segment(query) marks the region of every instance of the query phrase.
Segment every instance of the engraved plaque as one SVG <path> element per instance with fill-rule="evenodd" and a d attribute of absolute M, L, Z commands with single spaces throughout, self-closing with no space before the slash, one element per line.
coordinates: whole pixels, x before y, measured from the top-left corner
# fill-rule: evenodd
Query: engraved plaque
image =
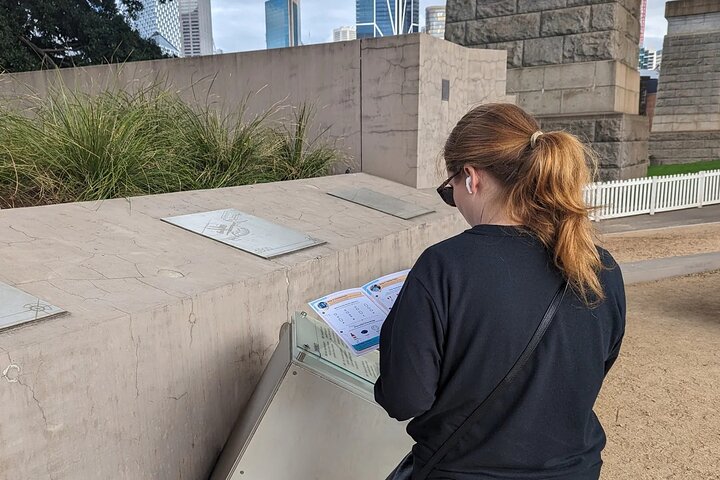
<path fill-rule="evenodd" d="M 397 198 L 364 188 L 359 188 L 345 190 L 328 192 L 329 195 L 349 201 L 406 220 L 422 215 L 434 212 L 434 211 Z"/>
<path fill-rule="evenodd" d="M 261 257 L 267 259 L 325 243 L 308 235 L 233 209 L 227 209 L 166 218 L 161 219 L 171 224 Z"/>
<path fill-rule="evenodd" d="M 36 297 L 4 283 L 0 283 L 0 329 L 13 326 L 24 323 L 65 313 L 65 311 Z"/>

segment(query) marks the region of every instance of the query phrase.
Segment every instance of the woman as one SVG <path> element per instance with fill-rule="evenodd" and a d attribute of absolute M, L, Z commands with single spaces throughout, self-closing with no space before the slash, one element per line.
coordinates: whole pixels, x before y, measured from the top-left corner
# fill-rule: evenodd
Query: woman
<path fill-rule="evenodd" d="M 567 282 L 568 289 L 551 324 L 531 358 L 512 382 L 432 470 L 428 478 L 457 480 L 496 479 L 547 479 L 598 480 L 605 434 L 592 409 L 605 376 L 618 355 L 625 327 L 625 301 L 622 274 L 610 254 L 593 244 L 593 230 L 583 198 L 583 187 L 591 177 L 585 160 L 591 155 L 575 137 L 565 132 L 540 133 L 538 122 L 520 108 L 506 103 L 476 107 L 462 118 L 447 140 L 443 153 L 450 178 L 437 190 L 449 205 L 456 206 L 472 228 L 429 248 L 420 256 L 382 329 L 380 344 L 380 377 L 375 386 L 375 400 L 399 421 L 413 419 L 406 428 L 416 443 L 412 451 L 413 479 L 432 455 L 503 378 L 527 346 L 557 289 Z"/>

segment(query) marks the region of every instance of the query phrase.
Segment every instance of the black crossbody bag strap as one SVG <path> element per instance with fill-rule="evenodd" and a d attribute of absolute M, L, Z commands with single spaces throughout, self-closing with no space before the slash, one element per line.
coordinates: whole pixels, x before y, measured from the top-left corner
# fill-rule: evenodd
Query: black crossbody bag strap
<path fill-rule="evenodd" d="M 459 427 L 455 430 L 432 456 L 419 473 L 417 480 L 425 480 L 436 466 L 457 443 L 479 418 L 484 411 L 484 407 L 489 404 L 512 382 L 523 367 L 528 361 L 534 352 L 554 318 L 560 304 L 568 287 L 567 281 L 563 283 L 555 294 L 532 338 L 518 359 L 506 375 L 491 392 L 475 409 Z"/>

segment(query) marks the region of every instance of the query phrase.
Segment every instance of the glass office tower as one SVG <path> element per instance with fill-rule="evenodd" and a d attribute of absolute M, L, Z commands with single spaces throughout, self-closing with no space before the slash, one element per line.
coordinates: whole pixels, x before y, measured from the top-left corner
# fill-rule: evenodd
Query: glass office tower
<path fill-rule="evenodd" d="M 419 0 L 356 0 L 356 16 L 357 38 L 366 38 L 406 34 L 419 32 Z"/>
<path fill-rule="evenodd" d="M 266 32 L 266 40 L 267 48 L 280 48 L 300 45 L 300 19 L 299 0 L 267 0 L 265 4 Z"/>
<path fill-rule="evenodd" d="M 143 8 L 137 15 L 135 19 L 130 18 L 124 5 L 120 4 L 119 10 L 125 14 L 131 26 L 139 33 L 141 37 L 154 41 L 160 48 L 163 53 L 172 56 L 182 56 L 182 40 L 177 2 L 168 2 L 162 3 L 158 0 L 141 0 Z"/>
<path fill-rule="evenodd" d="M 446 15 L 446 6 L 430 6 L 426 8 L 426 25 L 425 32 L 440 39 L 444 39 Z"/>

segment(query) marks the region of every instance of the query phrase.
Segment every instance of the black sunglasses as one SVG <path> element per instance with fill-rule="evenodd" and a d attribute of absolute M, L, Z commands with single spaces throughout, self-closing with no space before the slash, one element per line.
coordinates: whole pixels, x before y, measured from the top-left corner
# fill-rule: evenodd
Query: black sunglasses
<path fill-rule="evenodd" d="M 450 183 L 456 176 L 460 174 L 460 170 L 442 183 L 437 189 L 437 191 L 442 200 L 448 205 L 452 207 L 456 207 L 454 200 L 453 187 Z"/>

